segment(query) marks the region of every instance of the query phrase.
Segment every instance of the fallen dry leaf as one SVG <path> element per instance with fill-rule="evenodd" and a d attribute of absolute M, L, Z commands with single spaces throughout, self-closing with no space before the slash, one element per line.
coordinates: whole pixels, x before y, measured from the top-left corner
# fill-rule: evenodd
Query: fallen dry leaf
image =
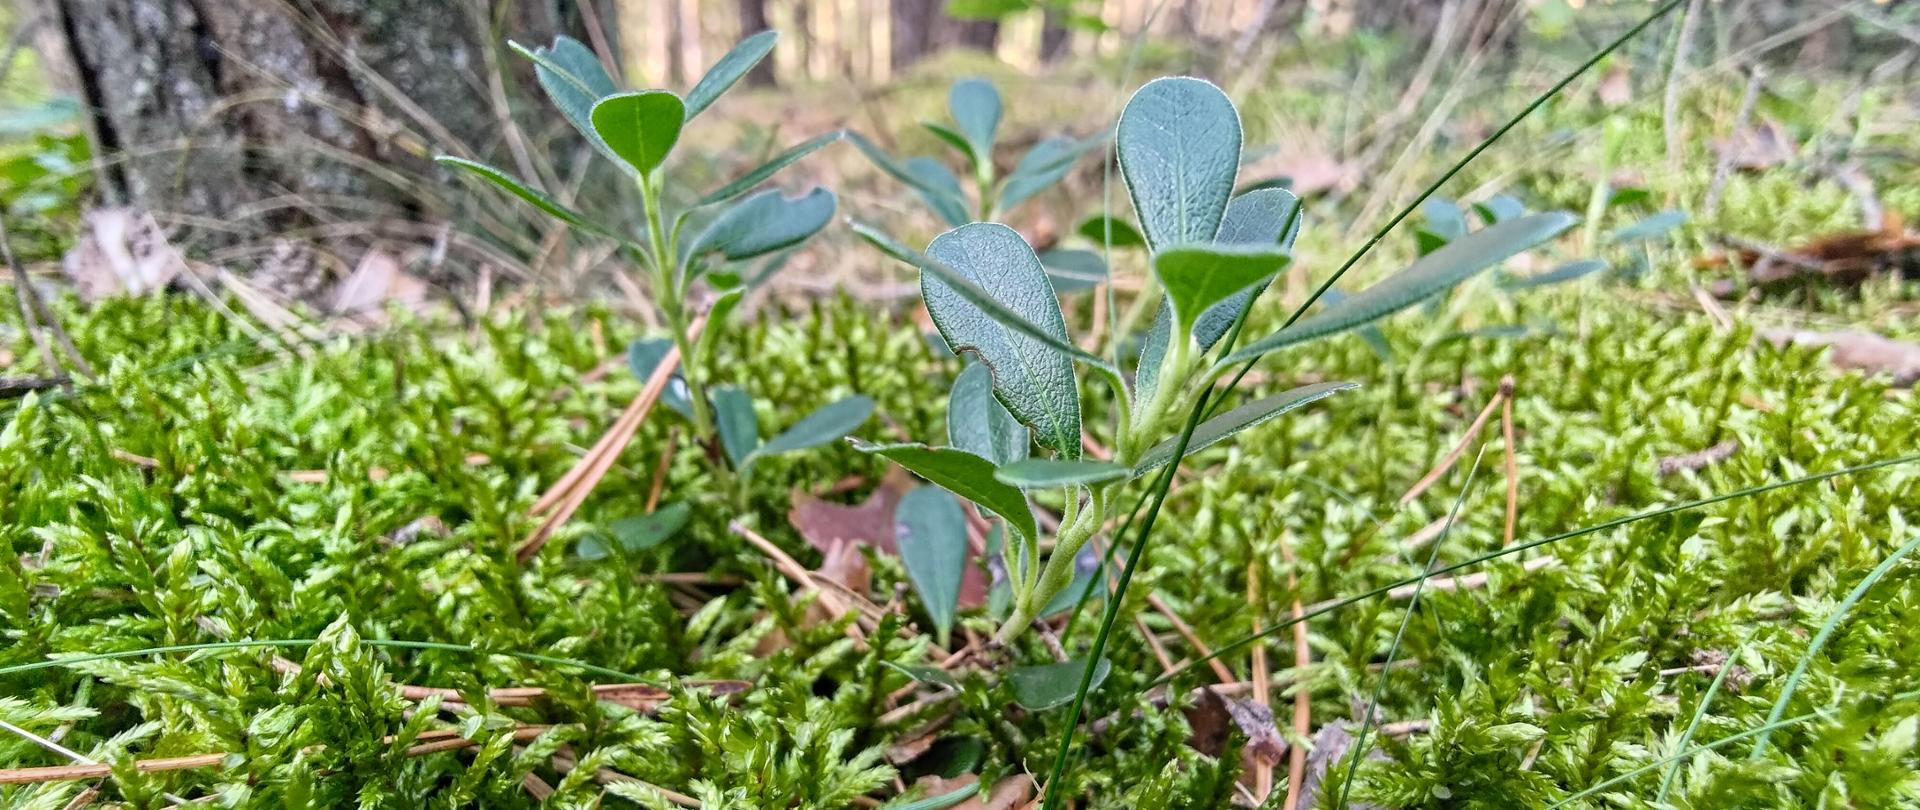
<path fill-rule="evenodd" d="M 330 309 L 336 314 L 357 315 L 378 315 L 387 302 L 397 302 L 410 309 L 418 309 L 425 301 L 427 289 L 426 282 L 405 272 L 400 259 L 376 247 L 365 252 L 353 271 L 336 287 Z"/>
<path fill-rule="evenodd" d="M 1285 755 L 1288 745 L 1278 730 L 1270 709 L 1252 701 L 1223 695 L 1210 687 L 1201 688 L 1195 702 L 1183 710 L 1192 732 L 1188 743 L 1197 751 L 1211 757 L 1218 757 L 1226 750 L 1231 734 L 1237 730 L 1247 741 L 1244 752 L 1256 761 L 1270 766 L 1279 762 Z"/>
<path fill-rule="evenodd" d="M 829 502 L 798 488 L 790 494 L 789 522 L 809 544 L 825 557 L 820 573 L 858 593 L 865 593 L 870 576 L 865 559 L 857 551 L 858 546 L 870 546 L 882 554 L 897 555 L 894 513 L 903 494 L 914 486 L 913 478 L 898 468 L 893 468 L 866 500 L 854 506 Z M 963 577 L 959 603 L 962 608 L 976 608 L 985 604 L 988 584 L 985 573 L 976 565 L 969 565 Z M 859 584 L 841 579 L 842 575 L 854 577 Z"/>
<path fill-rule="evenodd" d="M 1797 155 L 1799 147 L 1780 123 L 1770 119 L 1763 119 L 1756 124 L 1739 129 L 1718 144 L 1718 151 L 1730 167 L 1747 171 L 1759 171 L 1786 163 Z"/>
<path fill-rule="evenodd" d="M 139 295 L 162 289 L 180 273 L 184 266 L 181 256 L 169 243 L 151 213 L 129 208 L 101 208 L 87 212 L 83 218 L 83 230 L 79 240 L 63 257 L 62 268 L 84 300 L 93 301 L 117 295 Z"/>
<path fill-rule="evenodd" d="M 1299 792 L 1298 807 L 1316 807 L 1319 790 L 1327 783 L 1328 772 L 1332 765 L 1343 758 L 1354 741 L 1345 721 L 1336 721 L 1321 728 L 1314 736 L 1305 774 Z M 1347 806 L 1354 810 L 1382 810 L 1376 805 L 1361 803 L 1353 803 Z M 1366 756 L 1371 760 L 1388 760 L 1388 756 L 1375 748 Z"/>
<path fill-rule="evenodd" d="M 1896 386 L 1909 387 L 1920 381 L 1920 344 L 1892 340 L 1876 333 L 1859 330 L 1824 332 L 1801 330 L 1767 330 L 1761 334 L 1776 346 L 1794 345 L 1831 347 L 1830 361 L 1836 368 L 1890 376 Z"/>
<path fill-rule="evenodd" d="M 1620 107 L 1632 101 L 1632 87 L 1628 64 L 1624 59 L 1614 62 L 1602 78 L 1597 89 L 1597 97 L 1603 105 L 1609 108 Z"/>
<path fill-rule="evenodd" d="M 1695 265 L 1704 268 L 1735 266 L 1746 269 L 1749 283 L 1763 288 L 1789 286 L 1816 280 L 1843 287 L 1856 286 L 1873 277 L 1888 273 L 1896 273 L 1905 278 L 1920 279 L 1920 234 L 1905 230 L 1903 221 L 1888 211 L 1882 217 L 1884 228 L 1871 231 L 1850 231 L 1828 234 L 1791 250 L 1773 250 L 1746 244 L 1700 259 Z M 1722 280 L 1709 288 L 1714 295 L 1725 298 L 1736 294 L 1741 286 L 1733 280 Z"/>

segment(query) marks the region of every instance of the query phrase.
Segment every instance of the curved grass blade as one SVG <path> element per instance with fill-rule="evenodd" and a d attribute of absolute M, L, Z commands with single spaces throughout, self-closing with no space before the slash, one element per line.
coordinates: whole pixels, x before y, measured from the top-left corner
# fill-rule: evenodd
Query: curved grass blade
<path fill-rule="evenodd" d="M 1108 462 L 1084 460 L 1074 461 L 1036 458 L 1016 461 L 1001 465 L 995 472 L 995 478 L 1004 483 L 1024 489 L 1033 489 L 1080 486 L 1119 480 L 1129 477 L 1129 471 L 1126 467 Z"/>
<path fill-rule="evenodd" d="M 1577 220 L 1570 213 L 1554 212 L 1505 221 L 1461 238 L 1423 257 L 1402 271 L 1317 313 L 1222 358 L 1215 366 L 1216 373 L 1235 362 L 1255 360 L 1275 350 L 1356 327 L 1394 313 L 1451 288 L 1470 277 L 1553 238 L 1571 227 Z"/>
<path fill-rule="evenodd" d="M 701 113 L 764 59 L 773 50 L 779 34 L 772 30 L 765 30 L 743 39 L 709 69 L 687 93 L 684 118 L 689 121 Z"/>
<path fill-rule="evenodd" d="M 1360 384 L 1348 382 L 1326 382 L 1300 387 L 1236 407 L 1198 425 L 1180 458 L 1184 458 L 1245 430 L 1255 427 L 1291 411 L 1346 390 L 1358 388 Z M 1132 477 L 1139 477 L 1172 462 L 1177 441 L 1169 439 L 1155 445 L 1145 452 L 1132 471 Z"/>
<path fill-rule="evenodd" d="M 434 160 L 439 164 L 464 171 L 488 181 L 541 211 L 570 226 L 601 236 L 626 241 L 608 229 L 587 219 L 580 214 L 562 205 L 497 168 L 489 165 L 447 155 L 437 155 Z"/>
<path fill-rule="evenodd" d="M 1149 82 L 1137 90 L 1123 109 L 1116 130 L 1118 162 L 1148 244 L 1156 251 L 1177 245 L 1213 242 L 1232 193 L 1242 142 L 1239 114 L 1224 92 L 1208 81 L 1190 77 L 1167 77 Z"/>
<path fill-rule="evenodd" d="M 916 474 L 998 515 L 1030 540 L 1039 536 L 1036 522 L 1021 490 L 994 479 L 994 462 L 968 452 L 952 448 L 937 448 L 915 443 L 879 445 L 850 438 L 857 450 L 883 456 Z"/>
<path fill-rule="evenodd" d="M 845 130 L 835 130 L 793 146 L 759 166 L 698 200 L 693 207 L 701 207 L 728 201 L 748 192 L 786 167 L 822 148 L 843 139 L 846 134 Z"/>
<path fill-rule="evenodd" d="M 1681 751 L 1687 750 L 1714 699 L 1724 684 L 1728 676 L 1736 667 L 1736 663 L 1749 646 L 1755 634 L 1750 631 L 1737 648 L 1722 664 L 1699 701 L 1688 725 L 1676 742 L 1676 748 Z M 1666 799 L 1684 761 L 1685 757 L 1676 757 L 1663 776 L 1659 790 L 1654 800 L 1655 806 L 1666 806 Z"/>
<path fill-rule="evenodd" d="M 1822 625 L 1810 642 L 1809 646 L 1783 684 L 1782 688 L 1767 717 L 1767 723 L 1772 724 L 1782 719 L 1802 679 L 1839 625 L 1865 595 L 1868 590 L 1888 573 L 1903 559 L 1920 547 L 1920 534 L 1915 536 L 1879 563 L 1837 604 L 1833 613 Z M 1750 761 L 1764 758 L 1768 748 L 1770 730 L 1760 733 L 1749 756 Z"/>

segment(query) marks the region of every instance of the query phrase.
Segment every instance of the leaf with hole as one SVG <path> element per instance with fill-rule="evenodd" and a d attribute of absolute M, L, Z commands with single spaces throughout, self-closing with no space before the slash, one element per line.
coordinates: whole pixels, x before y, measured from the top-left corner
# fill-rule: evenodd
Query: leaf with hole
<path fill-rule="evenodd" d="M 1017 702 L 1029 711 L 1043 711 L 1064 706 L 1073 701 L 1088 663 L 1084 658 L 1073 658 L 1066 661 L 1048 664 L 1019 666 L 1009 672 L 1008 681 Z M 1111 662 L 1103 657 L 1095 665 L 1088 689 L 1089 694 L 1101 685 L 1111 670 Z"/>
<path fill-rule="evenodd" d="M 1298 198 L 1285 188 L 1267 188 L 1241 194 L 1229 203 L 1215 241 L 1220 244 L 1277 245 L 1283 251 L 1290 252 L 1301 227 L 1303 217 Z M 1236 294 L 1218 303 L 1203 313 L 1194 328 L 1194 337 L 1203 351 L 1211 349 L 1231 328 L 1251 297 L 1257 297 L 1267 288 L 1265 282 L 1251 290 Z"/>
<path fill-rule="evenodd" d="M 1284 414 L 1343 391 L 1358 388 L 1358 384 L 1347 382 L 1328 382 L 1304 386 L 1257 400 L 1219 414 L 1195 427 L 1183 457 L 1189 456 L 1238 433 L 1262 424 Z M 1160 442 L 1144 453 L 1132 472 L 1138 478 L 1172 461 L 1177 441 L 1176 437 Z"/>
<path fill-rule="evenodd" d="M 1232 193 L 1243 135 L 1235 106 L 1219 88 L 1206 81 L 1189 77 L 1159 78 L 1139 88 L 1122 111 L 1116 137 L 1118 161 L 1148 244 L 1156 251 L 1178 245 L 1213 242 Z"/>
<path fill-rule="evenodd" d="M 836 207 L 835 195 L 823 188 L 816 188 L 806 194 L 789 198 L 777 189 L 769 189 L 747 197 L 715 218 L 687 248 L 688 255 L 695 257 L 718 252 L 729 261 L 741 261 L 774 252 L 799 244 L 817 233 L 831 221 Z"/>
<path fill-rule="evenodd" d="M 687 94 L 684 118 L 690 120 L 702 112 L 770 54 L 778 39 L 777 31 L 768 30 L 757 33 L 742 40 L 709 69 Z"/>
<path fill-rule="evenodd" d="M 1376 284 L 1221 359 L 1215 369 L 1258 358 L 1278 349 L 1339 332 L 1382 318 L 1449 289 L 1463 281 L 1518 254 L 1546 242 L 1568 229 L 1578 220 L 1565 212 L 1536 214 L 1508 220 L 1470 234 L 1416 261 L 1413 265 Z"/>
<path fill-rule="evenodd" d="M 588 232 L 617 239 L 621 238 L 606 228 L 588 220 L 576 212 L 556 202 L 544 194 L 527 186 L 517 179 L 492 166 L 446 155 L 438 155 L 435 159 L 438 164 L 465 171 L 488 181 L 561 222 Z"/>
<path fill-rule="evenodd" d="M 728 459 L 736 469 L 744 468 L 760 445 L 757 417 L 752 398 L 744 389 L 730 385 L 713 387 L 710 396 L 717 430 Z"/>
<path fill-rule="evenodd" d="M 748 460 L 794 452 L 819 446 L 844 438 L 868 419 L 875 409 L 875 402 L 865 395 L 852 395 L 817 409 L 784 431 L 761 445 L 749 456 Z"/>
<path fill-rule="evenodd" d="M 980 79 L 966 79 L 955 83 L 949 92 L 949 108 L 957 130 L 971 148 L 976 160 L 990 163 L 996 134 L 1002 115 L 1002 103 L 1000 95 L 991 83 Z"/>
<path fill-rule="evenodd" d="M 1020 421 L 1032 428 L 1041 443 L 1072 459 L 1080 453 L 1080 406 L 1072 359 L 1055 346 L 1070 346 L 1061 309 L 1045 270 L 1023 237 L 1004 225 L 974 222 L 939 236 L 929 247 L 926 255 L 946 268 L 937 268 L 933 261 L 923 265 L 922 294 L 933 322 L 956 354 L 972 352 L 993 371 L 995 389 L 1001 400 Z M 983 289 L 965 290 L 968 285 L 995 290 L 982 298 Z M 1049 339 L 1036 339 L 1035 331 Z"/>
<path fill-rule="evenodd" d="M 836 130 L 795 145 L 731 182 L 700 199 L 694 206 L 707 206 L 730 200 L 748 192 L 780 171 L 812 153 L 845 137 L 845 130 Z"/>
<path fill-rule="evenodd" d="M 1186 245 L 1164 249 L 1154 254 L 1152 267 L 1171 305 L 1175 339 L 1183 339 L 1192 334 L 1201 314 L 1217 304 L 1270 279 L 1288 263 L 1290 257 L 1276 246 L 1232 245 Z"/>
<path fill-rule="evenodd" d="M 1116 217 L 1096 215 L 1081 222 L 1075 231 L 1080 235 L 1098 245 L 1109 245 L 1116 248 L 1140 247 L 1146 245 L 1146 241 L 1137 228 L 1127 221 Z"/>
<path fill-rule="evenodd" d="M 952 447 L 972 453 L 999 465 L 1026 458 L 1030 450 L 1031 436 L 1028 428 L 1020 423 L 994 395 L 991 371 L 982 362 L 971 363 L 957 376 L 949 394 L 947 420 L 949 443 Z"/>
<path fill-rule="evenodd" d="M 680 98 L 667 91 L 651 90 L 610 95 L 599 100 L 592 108 L 593 129 L 612 152 L 640 175 L 649 175 L 662 164 L 677 141 L 685 118 L 685 107 Z"/>
<path fill-rule="evenodd" d="M 967 563 L 968 544 L 966 515 L 951 493 L 937 487 L 921 486 L 906 493 L 895 512 L 895 535 L 898 551 L 909 578 L 934 624 L 941 644 L 945 645 L 957 608 L 961 584 Z"/>
<path fill-rule="evenodd" d="M 977 455 L 953 448 L 937 448 L 915 443 L 880 445 L 851 439 L 858 450 L 883 456 L 925 479 L 998 515 L 1026 537 L 1035 539 L 1039 536 L 1036 522 L 1021 491 L 994 478 L 995 463 Z"/>
<path fill-rule="evenodd" d="M 1124 466 L 1103 461 L 1083 460 L 1074 461 L 1044 458 L 1030 458 L 1001 465 L 995 472 L 995 477 L 1002 482 L 1024 489 L 1050 488 L 1083 486 L 1123 479 L 1129 477 L 1129 470 Z"/>

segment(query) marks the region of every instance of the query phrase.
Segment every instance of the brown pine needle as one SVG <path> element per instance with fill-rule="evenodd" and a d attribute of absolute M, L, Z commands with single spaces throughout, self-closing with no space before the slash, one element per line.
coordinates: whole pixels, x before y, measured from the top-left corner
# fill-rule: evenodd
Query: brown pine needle
<path fill-rule="evenodd" d="M 30 784 L 112 777 L 112 765 L 105 763 L 84 763 L 71 765 L 21 768 L 0 770 L 0 784 Z M 140 774 L 217 767 L 228 757 L 228 753 L 210 753 L 178 757 L 143 759 L 132 764 Z M 459 736 L 456 730 L 449 729 L 424 732 L 415 739 L 424 741 L 407 748 L 407 756 L 416 756 L 474 746 L 478 742 Z M 550 726 L 529 725 L 516 728 L 513 733 L 514 739 L 524 742 L 533 740 L 548 730 Z M 395 739 L 390 736 L 383 741 L 390 743 Z"/>
<path fill-rule="evenodd" d="M 655 471 L 644 510 L 649 514 L 654 512 L 658 504 L 676 451 L 680 428 L 676 425 L 669 430 L 665 448 Z"/>
<path fill-rule="evenodd" d="M 1307 627 L 1304 617 L 1304 609 L 1299 598 L 1297 575 L 1291 569 L 1288 574 L 1288 587 L 1295 593 L 1290 609 L 1294 620 L 1292 630 L 1295 652 L 1295 686 L 1293 726 L 1297 741 L 1311 739 L 1311 695 L 1297 679 L 1303 678 L 1311 660 Z M 1308 752 L 1305 745 L 1297 742 L 1290 746 L 1289 761 L 1288 791 L 1283 804 L 1283 810 L 1297 810 L 1301 796 L 1300 790 L 1305 778 Z M 1281 551 L 1289 565 L 1297 565 L 1297 560 L 1291 548 L 1290 535 L 1282 535 Z M 1264 690 L 1266 680 L 1262 678 L 1256 681 L 1256 688 Z"/>
<path fill-rule="evenodd" d="M 1269 673 L 1264 639 L 1251 645 L 1251 679 L 1253 683 L 1253 702 L 1270 711 Z M 1252 621 L 1252 631 L 1257 636 L 1265 630 L 1260 617 L 1264 611 L 1260 583 L 1258 557 L 1255 553 L 1249 561 L 1247 576 L 1247 600 Z M 1264 805 L 1273 790 L 1273 767 L 1262 758 L 1255 758 L 1253 799 L 1256 806 Z"/>
<path fill-rule="evenodd" d="M 1504 447 L 1505 475 L 1507 487 L 1505 520 L 1503 534 L 1503 547 L 1512 545 L 1515 535 L 1517 516 L 1517 449 L 1513 413 L 1513 401 L 1514 379 L 1509 375 L 1502 379 L 1499 399 L 1503 401 L 1502 424 Z"/>
<path fill-rule="evenodd" d="M 1477 437 L 1495 410 L 1508 395 L 1511 389 L 1511 377 L 1503 379 L 1500 391 L 1486 405 L 1471 424 L 1460 440 L 1439 463 L 1399 498 L 1399 505 L 1406 506 L 1436 483 L 1456 465 L 1466 449 Z"/>
<path fill-rule="evenodd" d="M 1150 605 L 1164 616 L 1172 626 L 1194 649 L 1200 655 L 1208 658 L 1208 662 L 1220 683 L 1230 683 L 1238 680 L 1222 661 L 1215 657 L 1211 648 L 1202 641 L 1188 624 L 1181 619 L 1157 594 L 1149 594 L 1148 599 Z"/>

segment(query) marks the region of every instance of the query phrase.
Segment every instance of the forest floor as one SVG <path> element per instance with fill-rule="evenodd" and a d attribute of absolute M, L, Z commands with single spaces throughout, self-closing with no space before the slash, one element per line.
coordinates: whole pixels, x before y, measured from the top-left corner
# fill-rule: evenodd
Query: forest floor
<path fill-rule="evenodd" d="M 1875 567 L 1913 550 L 1920 493 L 1920 402 L 1909 388 L 1920 325 L 1910 222 L 1920 218 L 1920 167 L 1911 99 L 1841 84 L 1777 81 L 1743 125 L 1740 82 L 1703 82 L 1669 122 L 1655 99 L 1610 105 L 1597 75 L 1447 188 L 1457 199 L 1598 214 L 1572 236 L 1378 328 L 1269 358 L 1247 382 L 1255 396 L 1330 378 L 1364 385 L 1188 461 L 1130 591 L 1063 790 L 1082 807 L 1337 807 L 1897 807 L 1920 802 L 1919 566 Z M 59 809 L 86 793 L 144 808 L 205 799 L 233 806 L 454 805 L 1015 808 L 1030 802 L 1066 727 L 985 657 L 950 668 L 884 536 L 822 565 L 837 536 L 892 533 L 886 462 L 841 445 L 761 462 L 741 497 L 727 495 L 674 413 L 653 413 L 576 514 L 527 562 L 514 552 L 541 522 L 531 509 L 641 390 L 622 357 L 645 327 L 616 301 L 497 311 L 475 321 L 400 312 L 372 331 L 260 340 L 272 326 L 178 293 L 52 305 L 97 376 L 0 404 L 0 772 L 0 806 Z M 903 298 L 804 293 L 826 272 L 867 292 L 912 280 L 839 233 L 717 346 L 718 365 L 758 398 L 769 431 L 850 393 L 877 401 L 866 437 L 944 436 L 945 392 L 960 363 L 934 348 Z M 1340 140 L 1339 107 L 1314 86 L 1278 83 L 1234 91 L 1254 143 L 1283 143 L 1272 165 L 1319 168 L 1298 255 L 1306 274 L 1322 273 L 1490 124 L 1470 120 L 1350 167 L 1309 145 Z M 932 234 L 904 194 L 842 149 L 821 164 L 849 209 Z M 1037 241 L 1064 234 L 1101 194 L 1098 169 L 1078 173 L 1017 225 Z M 944 94 L 932 83 L 879 102 L 898 149 L 933 148 L 907 125 Z M 15 311 L 5 315 L 0 365 L 9 379 L 49 372 Z M 1058 636 L 1029 632 L 1005 658 L 1047 663 L 1090 643 L 1093 621 Z M 1410 261 L 1435 207 L 1389 238 L 1361 272 L 1372 276 Z M 1729 244 L 1814 276 L 1748 289 Z M 1524 551 L 1332 609 L 1331 602 L 1536 540 Z M 1054 87 L 1010 104 L 1013 132 L 1044 132 Z M 1863 230 L 1893 247 L 1826 258 L 1805 249 Z M 946 648 L 974 647 L 996 624 L 977 606 Z M 1268 328 L 1299 292 L 1277 289 L 1253 316 Z M 1540 275 L 1592 257 L 1607 268 L 1555 284 Z M 1728 137 L 1789 148 L 1721 161 Z M 1308 620 L 1253 646 L 1235 642 L 1308 609 Z M 1518 93 L 1485 106 L 1490 120 L 1525 103 Z M 1670 165 L 1666 126 L 1688 127 Z M 1091 404 L 1085 420 L 1098 440 L 1107 412 Z M 1070 321 L 1093 305 L 1069 297 Z"/>

